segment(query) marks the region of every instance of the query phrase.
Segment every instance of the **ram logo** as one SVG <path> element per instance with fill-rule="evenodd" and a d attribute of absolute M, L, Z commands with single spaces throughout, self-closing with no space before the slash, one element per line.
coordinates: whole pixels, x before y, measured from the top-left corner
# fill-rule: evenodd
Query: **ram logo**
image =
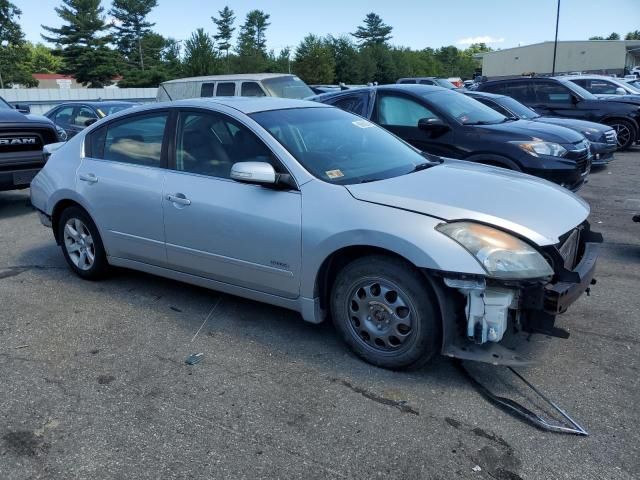
<path fill-rule="evenodd" d="M 17 138 L 0 138 L 0 146 L 24 145 L 34 145 L 37 143 L 37 139 L 34 137 L 21 137 Z"/>

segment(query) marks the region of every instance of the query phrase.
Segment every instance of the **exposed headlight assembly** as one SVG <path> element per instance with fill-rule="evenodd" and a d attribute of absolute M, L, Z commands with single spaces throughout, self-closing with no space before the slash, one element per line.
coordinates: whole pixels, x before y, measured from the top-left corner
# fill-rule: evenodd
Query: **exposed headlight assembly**
<path fill-rule="evenodd" d="M 561 145 L 555 142 L 535 141 L 527 142 L 515 141 L 509 143 L 515 144 L 529 154 L 533 156 L 546 155 L 562 157 L 567 154 L 567 150 Z"/>
<path fill-rule="evenodd" d="M 486 271 L 489 277 L 506 280 L 531 279 L 549 277 L 554 273 L 550 265 L 536 249 L 512 235 L 491 227 L 476 223 L 464 221 L 445 223 L 436 226 L 437 230 L 460 244 L 474 256 Z"/>

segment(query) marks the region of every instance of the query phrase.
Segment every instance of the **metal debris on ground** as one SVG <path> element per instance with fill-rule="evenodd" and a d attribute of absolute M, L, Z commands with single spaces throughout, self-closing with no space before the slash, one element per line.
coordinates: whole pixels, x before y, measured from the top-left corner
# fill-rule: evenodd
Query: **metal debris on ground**
<path fill-rule="evenodd" d="M 186 358 L 185 363 L 189 365 L 194 365 L 198 364 L 201 360 L 203 356 L 203 353 L 194 353 L 192 354 Z"/>
<path fill-rule="evenodd" d="M 540 416 L 512 399 L 496 395 L 474 377 L 465 367 L 462 361 L 457 362 L 457 364 L 460 369 L 471 382 L 481 395 L 494 404 L 516 417 L 524 420 L 543 430 L 559 433 L 565 433 L 585 436 L 589 435 L 587 431 L 575 421 L 560 407 L 546 396 L 520 374 L 511 367 L 506 367 L 542 400 L 549 405 L 565 420 L 564 424 L 555 423 Z"/>

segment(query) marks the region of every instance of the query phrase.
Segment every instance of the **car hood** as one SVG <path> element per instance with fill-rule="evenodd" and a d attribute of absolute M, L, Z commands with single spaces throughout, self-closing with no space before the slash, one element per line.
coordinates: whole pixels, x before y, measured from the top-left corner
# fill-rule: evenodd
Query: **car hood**
<path fill-rule="evenodd" d="M 595 95 L 601 100 L 605 100 L 608 102 L 616 102 L 628 104 L 640 105 L 640 95 L 617 95 L 601 94 Z"/>
<path fill-rule="evenodd" d="M 356 199 L 428 215 L 448 221 L 457 220 L 472 220 L 492 225 L 515 233 L 541 246 L 559 243 L 559 237 L 577 226 L 588 217 L 590 209 L 586 202 L 566 189 L 538 178 L 504 169 L 449 159 L 445 159 L 443 163 L 419 172 L 374 182 L 345 186 Z"/>
<path fill-rule="evenodd" d="M 582 132 L 588 129 L 602 133 L 613 129 L 609 126 L 598 123 L 582 120 L 566 118 L 540 116 L 542 117 L 536 117 L 535 121 L 561 126 L 575 130 L 578 130 Z"/>
<path fill-rule="evenodd" d="M 6 109 L 0 109 L 0 123 L 21 123 L 23 124 L 27 123 L 40 124 L 53 124 L 50 120 L 45 117 L 41 116 L 28 114 L 26 115 L 16 110 Z"/>
<path fill-rule="evenodd" d="M 560 126 L 528 120 L 516 120 L 497 124 L 477 126 L 485 131 L 489 131 L 499 133 L 513 137 L 513 140 L 535 140 L 537 139 L 564 144 L 573 144 L 581 141 L 583 137 L 581 134 L 573 130 Z"/>

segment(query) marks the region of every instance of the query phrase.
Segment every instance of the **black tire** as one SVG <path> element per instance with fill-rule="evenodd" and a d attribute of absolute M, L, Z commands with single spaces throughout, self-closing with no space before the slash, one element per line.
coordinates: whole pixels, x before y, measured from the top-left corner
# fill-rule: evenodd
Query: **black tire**
<path fill-rule="evenodd" d="M 107 261 L 106 254 L 100 235 L 93 221 L 86 211 L 79 207 L 72 206 L 65 209 L 60 216 L 57 227 L 58 235 L 64 256 L 71 270 L 83 279 L 92 280 L 98 280 L 105 277 L 108 272 L 109 266 Z M 70 233 L 65 233 L 66 223 L 79 221 L 85 228 L 77 229 L 76 234 L 79 230 L 82 237 L 84 235 L 82 248 L 84 248 L 85 258 L 93 257 L 93 260 L 89 266 L 87 261 L 83 262 L 78 265 L 81 254 L 77 252 L 72 252 L 73 246 L 77 247 L 78 241 L 74 240 Z M 90 237 L 86 237 L 87 231 Z M 87 239 L 91 240 L 90 244 Z"/>
<path fill-rule="evenodd" d="M 613 128 L 618 135 L 618 150 L 628 150 L 634 143 L 638 134 L 636 127 L 631 121 L 624 119 L 611 119 L 604 122 Z"/>
<path fill-rule="evenodd" d="M 366 361 L 377 366 L 390 369 L 418 368 L 426 364 L 439 350 L 441 342 L 441 318 L 433 292 L 426 279 L 414 266 L 400 259 L 379 255 L 360 258 L 346 265 L 338 274 L 331 291 L 330 307 L 334 324 L 343 339 L 356 354 Z M 353 310 L 358 305 L 358 312 Z M 393 294 L 395 289 L 395 302 Z"/>

